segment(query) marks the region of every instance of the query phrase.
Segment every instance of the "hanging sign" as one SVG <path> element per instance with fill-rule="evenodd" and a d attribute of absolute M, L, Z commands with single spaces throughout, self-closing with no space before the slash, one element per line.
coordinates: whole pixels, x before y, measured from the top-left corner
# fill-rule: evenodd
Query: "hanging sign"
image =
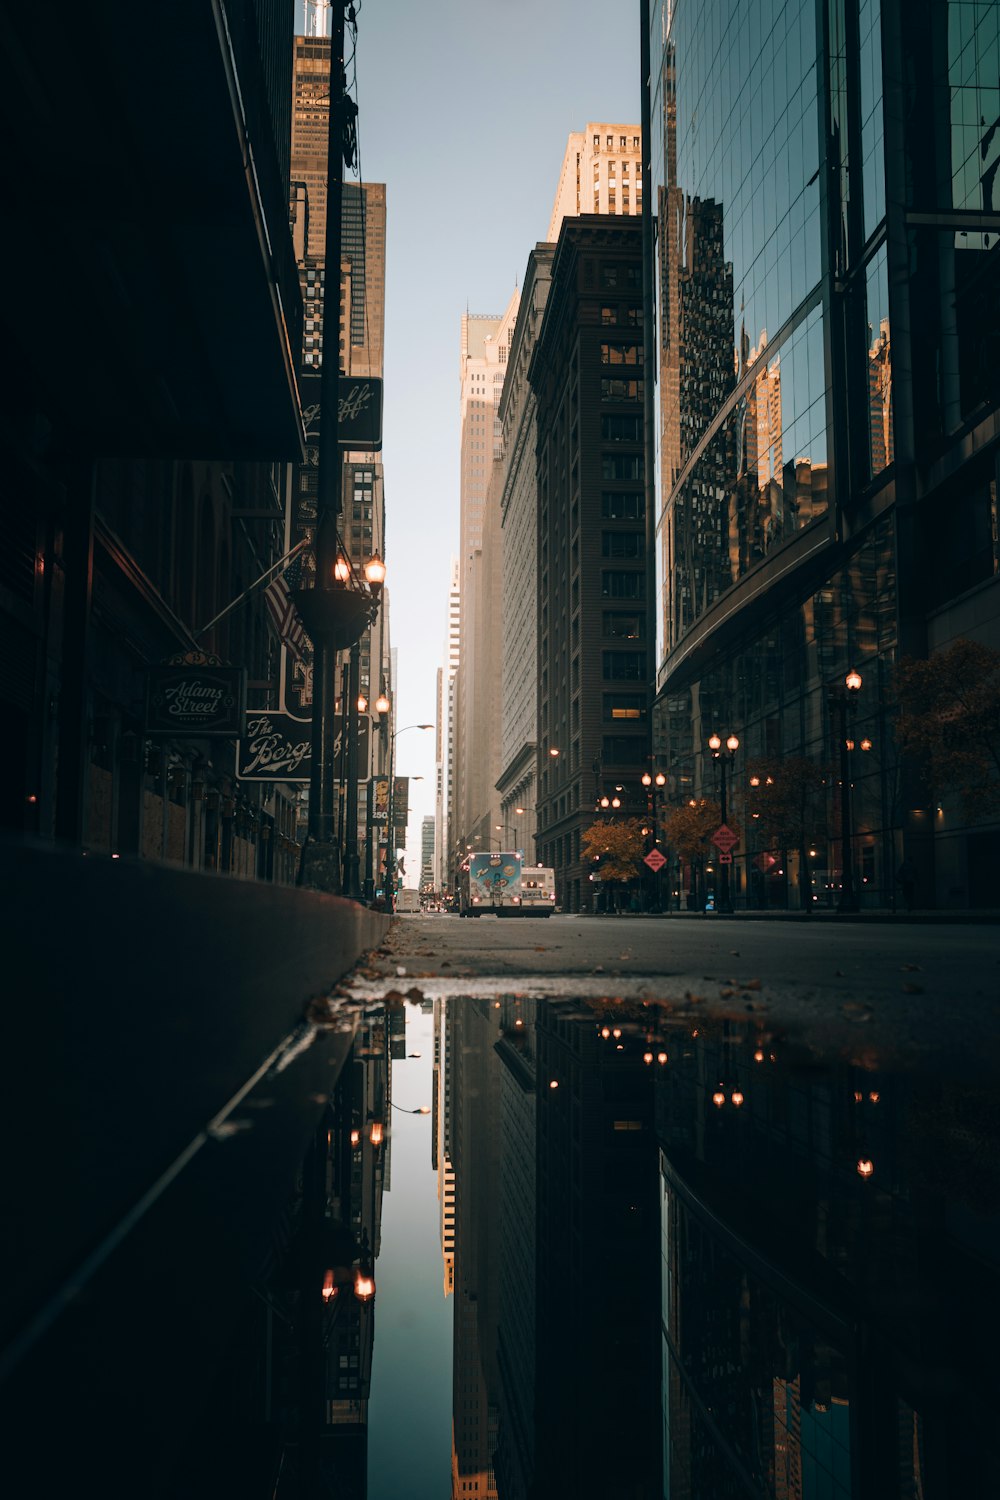
<path fill-rule="evenodd" d="M 236 738 L 241 732 L 244 708 L 246 675 L 244 669 L 204 662 L 183 661 L 149 668 L 147 674 L 146 717 L 145 733 L 151 736 L 222 736 Z"/>
<path fill-rule="evenodd" d="M 365 377 L 357 378 L 341 375 L 338 379 L 338 446 L 343 449 L 363 451 L 382 449 L 382 418 L 383 384 L 382 379 Z M 302 374 L 300 378 L 303 418 L 307 444 L 318 444 L 321 418 L 320 407 L 321 376 Z"/>
<path fill-rule="evenodd" d="M 277 711 L 251 711 L 246 714 L 243 732 L 238 743 L 237 775 L 240 780 L 309 783 L 311 767 L 311 723 Z"/>
<path fill-rule="evenodd" d="M 384 827 L 388 822 L 389 780 L 387 776 L 373 778 L 369 783 L 369 803 L 371 810 L 371 822 L 380 828 Z"/>

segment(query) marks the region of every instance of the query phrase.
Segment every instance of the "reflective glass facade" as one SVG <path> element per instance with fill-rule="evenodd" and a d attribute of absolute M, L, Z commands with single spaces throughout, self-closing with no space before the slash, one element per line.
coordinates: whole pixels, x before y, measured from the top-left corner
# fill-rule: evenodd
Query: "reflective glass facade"
<path fill-rule="evenodd" d="M 654 293 L 653 368 L 647 364 L 656 488 L 653 566 L 657 666 L 653 753 L 669 776 L 673 801 L 721 797 L 720 772 L 706 750 L 708 735 L 736 733 L 742 743 L 729 771 L 729 814 L 744 822 L 730 877 L 736 905 L 836 903 L 852 870 L 862 905 L 893 906 L 897 864 L 915 850 L 927 891 L 954 906 L 976 899 L 959 847 L 940 844 L 949 811 L 909 788 L 893 744 L 890 682 L 899 655 L 922 656 L 964 632 L 1000 645 L 1000 546 L 997 536 L 997 412 L 1000 370 L 1000 4 L 951 0 L 649 0 L 651 285 Z M 824 776 L 826 808 L 805 840 L 816 854 L 756 846 L 747 789 L 754 757 L 808 759 Z M 850 816 L 844 816 L 839 694 L 851 667 L 863 674 L 857 714 L 866 719 L 846 768 Z M 990 585 L 988 601 L 963 601 Z"/>

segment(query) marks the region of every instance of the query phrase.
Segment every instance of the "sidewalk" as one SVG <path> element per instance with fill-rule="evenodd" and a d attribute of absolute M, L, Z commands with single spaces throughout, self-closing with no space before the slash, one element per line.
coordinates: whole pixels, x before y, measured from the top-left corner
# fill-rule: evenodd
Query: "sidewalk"
<path fill-rule="evenodd" d="M 801 923 L 940 924 L 1000 924 L 1000 909 L 971 910 L 916 909 L 908 913 L 901 909 L 894 912 L 886 908 L 844 914 L 832 909 L 815 910 L 810 913 L 784 909 L 753 910 L 739 909 L 727 915 L 716 911 L 674 910 L 667 912 L 639 912 L 623 911 L 618 913 L 586 912 L 575 914 L 583 917 L 614 916 L 624 919 L 658 919 L 797 922 Z"/>

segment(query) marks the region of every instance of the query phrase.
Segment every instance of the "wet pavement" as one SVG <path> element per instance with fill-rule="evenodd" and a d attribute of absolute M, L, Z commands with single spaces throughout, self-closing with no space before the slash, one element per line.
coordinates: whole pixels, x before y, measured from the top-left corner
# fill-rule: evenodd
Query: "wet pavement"
<path fill-rule="evenodd" d="M 769 931 L 737 924 L 672 926 L 570 918 L 518 923 L 422 917 L 403 920 L 343 985 L 335 1003 L 434 1014 L 432 1178 L 422 1190 L 438 1209 L 439 1234 L 422 1252 L 430 1284 L 444 1270 L 453 1358 L 411 1350 L 410 1388 L 451 1396 L 450 1494 L 615 1496 L 940 1497 L 999 1492 L 1000 1466 L 990 1427 L 1000 1388 L 995 1368 L 1000 1214 L 1000 1111 L 995 1088 L 1000 959 L 996 928 L 847 926 Z M 401 1210 L 385 1197 L 382 1254 L 411 1245 L 418 1209 Z M 444 1473 L 443 1427 L 408 1451 Z M 379 1336 L 390 1346 L 397 1334 L 380 1322 L 373 1365 L 373 1408 L 379 1379 Z M 441 1206 L 454 1200 L 453 1236 Z M 413 1317 L 406 1300 L 386 1317 Z"/>
<path fill-rule="evenodd" d="M 926 1500 L 1000 1493 L 992 1421 L 1000 1391 L 995 1365 L 1000 1214 L 1000 1106 L 996 1087 L 1000 950 L 997 927 L 656 921 L 558 916 L 519 923 L 429 916 L 400 919 L 214 1118 L 201 1143 L 90 1276 L 50 1304 L 51 1320 L 19 1363 L 17 1395 L 6 1407 L 32 1463 L 23 1493 L 62 1494 L 75 1473 L 100 1471 L 104 1495 L 329 1500 L 532 1500 L 535 1496 Z M 55 1410 L 62 1442 L 43 1442 Z"/>

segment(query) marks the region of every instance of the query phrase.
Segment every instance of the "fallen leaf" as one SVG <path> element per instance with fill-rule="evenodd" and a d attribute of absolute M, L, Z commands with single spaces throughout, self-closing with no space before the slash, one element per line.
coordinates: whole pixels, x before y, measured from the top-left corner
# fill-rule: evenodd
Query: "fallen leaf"
<path fill-rule="evenodd" d="M 759 991 L 763 985 L 759 978 L 743 981 L 740 987 L 745 991 Z"/>
<path fill-rule="evenodd" d="M 925 993 L 924 987 L 913 983 L 907 983 L 902 986 L 902 992 L 905 994 L 921 994 Z"/>
<path fill-rule="evenodd" d="M 536 945 L 533 951 L 538 952 L 542 952 L 547 951 L 546 946 L 538 946 Z"/>

